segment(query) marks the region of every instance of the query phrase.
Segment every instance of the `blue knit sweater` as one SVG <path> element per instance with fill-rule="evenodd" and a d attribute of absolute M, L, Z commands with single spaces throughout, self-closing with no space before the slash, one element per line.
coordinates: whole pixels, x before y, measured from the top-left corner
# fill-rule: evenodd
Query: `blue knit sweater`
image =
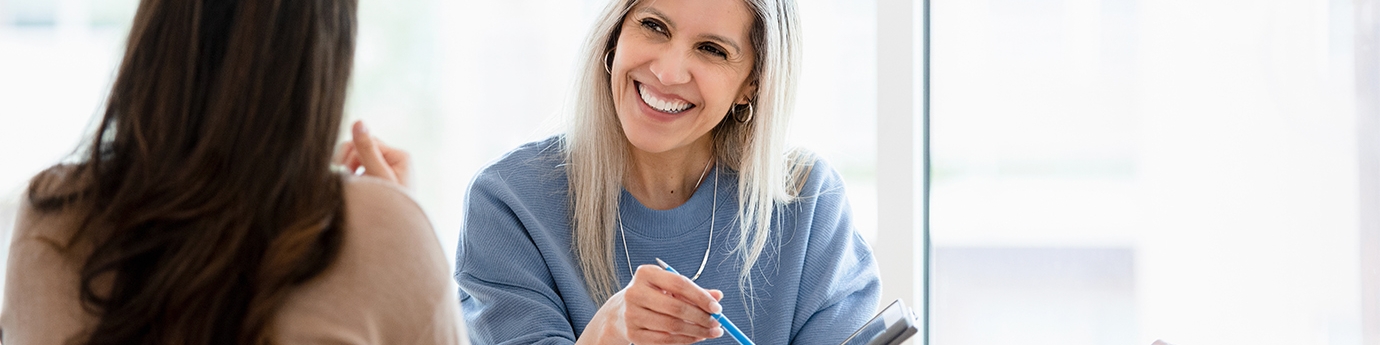
<path fill-rule="evenodd" d="M 823 161 L 816 161 L 798 200 L 776 208 L 771 240 L 753 269 L 754 285 L 747 297 L 738 287 L 741 262 L 733 251 L 739 235 L 737 219 L 737 176 L 732 170 L 715 168 L 685 204 L 670 210 L 649 210 L 624 190 L 619 201 L 626 234 L 627 251 L 634 267 L 661 259 L 688 276 L 698 269 L 709 239 L 710 216 L 717 184 L 717 206 L 713 244 L 698 286 L 724 291 L 724 314 L 757 344 L 838 344 L 873 315 L 878 305 L 880 282 L 870 248 L 853 228 L 841 176 Z M 456 278 L 471 340 L 474 344 L 572 344 L 600 307 L 590 298 L 571 244 L 572 232 L 567 180 L 559 136 L 524 145 L 482 170 L 472 183 L 466 203 L 465 220 L 457 252 Z M 622 237 L 615 234 L 615 267 L 621 287 L 630 281 Z M 705 344 L 735 344 L 726 334 Z M 751 320 L 747 308 L 754 308 Z"/>

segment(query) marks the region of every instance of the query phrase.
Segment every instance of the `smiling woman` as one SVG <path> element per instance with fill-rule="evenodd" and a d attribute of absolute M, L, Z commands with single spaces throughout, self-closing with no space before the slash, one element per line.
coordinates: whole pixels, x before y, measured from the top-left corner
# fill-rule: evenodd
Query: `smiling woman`
<path fill-rule="evenodd" d="M 785 135 L 800 63 L 799 19 L 793 1 L 692 0 L 618 1 L 607 6 L 585 45 L 572 121 L 564 134 L 522 146 L 481 171 L 471 185 L 457 257 L 457 279 L 474 343 L 685 344 L 713 338 L 713 343 L 733 343 L 709 314 L 718 313 L 738 322 L 748 337 L 757 343 L 836 344 L 869 318 L 877 306 L 880 283 L 870 248 L 855 231 L 840 175 L 810 152 L 786 149 Z M 688 278 L 650 264 L 659 259 L 687 270 Z"/>
<path fill-rule="evenodd" d="M 685 149 L 696 147 L 707 154 L 711 149 L 711 138 L 705 135 L 723 120 L 730 110 L 745 112 L 756 89 L 752 77 L 756 53 L 754 47 L 746 44 L 752 20 L 745 4 L 739 0 L 719 0 L 715 8 L 671 2 L 641 7 L 623 22 L 616 44 L 619 49 L 610 50 L 612 90 L 621 125 L 639 158 L 680 148 Z M 679 24 L 661 9 L 689 19 Z M 715 18 L 713 11 L 722 11 L 724 17 L 714 21 L 696 20 Z"/>

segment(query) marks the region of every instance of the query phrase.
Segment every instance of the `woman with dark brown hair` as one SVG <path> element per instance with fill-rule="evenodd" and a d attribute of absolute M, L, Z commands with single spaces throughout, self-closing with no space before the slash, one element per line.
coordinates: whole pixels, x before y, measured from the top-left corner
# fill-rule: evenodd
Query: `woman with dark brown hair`
<path fill-rule="evenodd" d="M 407 344 L 460 343 L 462 338 L 456 294 L 439 244 L 422 210 L 397 184 L 405 174 L 406 160 L 397 161 L 357 123 L 347 165 L 364 168 L 366 176 L 357 177 L 331 169 L 331 156 L 340 126 L 355 42 L 356 0 L 143 0 L 138 8 L 125 55 L 98 128 L 79 160 L 51 168 L 32 179 L 11 247 L 0 339 L 6 344 L 267 344 L 276 343 Z"/>

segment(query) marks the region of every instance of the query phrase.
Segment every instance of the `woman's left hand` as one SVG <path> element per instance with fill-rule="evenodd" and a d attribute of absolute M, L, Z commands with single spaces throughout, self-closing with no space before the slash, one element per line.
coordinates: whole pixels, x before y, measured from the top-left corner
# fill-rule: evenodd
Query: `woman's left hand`
<path fill-rule="evenodd" d="M 373 176 L 397 183 L 405 188 L 410 188 L 410 157 L 408 153 L 402 150 L 390 147 L 371 135 L 362 121 L 356 121 L 352 129 L 352 140 L 341 144 L 338 148 L 334 163 L 342 165 L 353 173 L 363 167 L 363 175 Z"/>

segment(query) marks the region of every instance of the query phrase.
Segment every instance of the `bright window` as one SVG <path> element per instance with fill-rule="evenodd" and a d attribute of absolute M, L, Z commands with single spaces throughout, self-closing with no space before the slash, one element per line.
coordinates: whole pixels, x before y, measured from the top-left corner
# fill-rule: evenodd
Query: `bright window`
<path fill-rule="evenodd" d="M 1352 1 L 932 0 L 931 152 L 933 160 L 930 227 L 933 240 L 931 339 L 934 344 L 1149 344 L 1158 338 L 1176 344 L 1361 344 L 1357 129 L 1354 109 Z"/>

